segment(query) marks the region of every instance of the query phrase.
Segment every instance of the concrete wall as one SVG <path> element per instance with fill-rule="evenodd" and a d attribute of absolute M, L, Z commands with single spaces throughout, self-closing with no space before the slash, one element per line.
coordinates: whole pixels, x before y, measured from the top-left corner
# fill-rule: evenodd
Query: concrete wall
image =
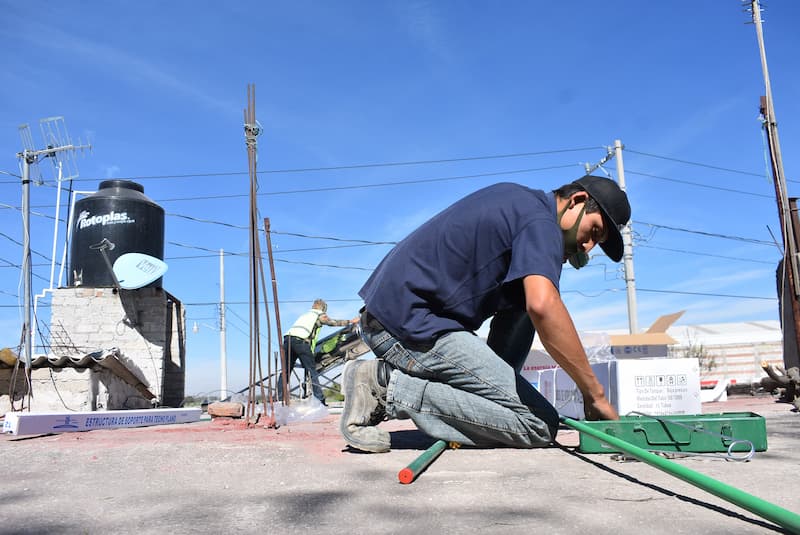
<path fill-rule="evenodd" d="M 77 356 L 115 347 L 121 351 L 120 361 L 155 395 L 160 406 L 177 407 L 183 402 L 185 381 L 185 313 L 179 301 L 161 288 L 145 288 L 131 291 L 108 288 L 78 288 L 56 289 L 52 296 L 49 354 L 55 356 Z M 59 369 L 43 368 L 32 369 L 32 393 L 31 410 L 41 411 L 88 410 L 148 408 L 153 405 L 140 392 L 108 370 L 95 366 L 90 369 L 63 368 Z M 9 393 L 11 370 L 0 370 L 0 414 L 10 409 Z M 15 391 L 27 391 L 18 379 Z"/>

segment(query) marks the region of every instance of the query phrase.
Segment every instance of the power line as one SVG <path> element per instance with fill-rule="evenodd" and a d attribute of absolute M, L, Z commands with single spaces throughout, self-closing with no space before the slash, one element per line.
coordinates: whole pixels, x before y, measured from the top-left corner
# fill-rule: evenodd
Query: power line
<path fill-rule="evenodd" d="M 662 225 L 640 221 L 632 221 L 636 224 L 645 225 L 659 229 L 664 229 L 683 232 L 701 235 L 709 237 L 714 237 L 731 240 L 757 244 L 764 245 L 775 246 L 774 242 L 767 241 L 750 238 L 714 233 L 677 227 Z"/>
<path fill-rule="evenodd" d="M 581 148 L 573 148 L 537 151 L 494 155 L 488 155 L 441 159 L 368 163 L 370 164 L 355 164 L 335 166 L 319 167 L 295 168 L 259 171 L 258 175 L 307 172 L 345 170 L 371 168 L 392 167 L 435 164 L 500 159 L 506 159 L 574 152 L 596 150 L 602 147 L 583 147 Z M 165 175 L 135 176 L 124 178 L 116 178 L 123 180 L 145 180 L 154 179 L 210 177 L 245 175 L 249 172 L 236 172 L 192 173 Z M 96 181 L 96 178 L 81 178 L 74 181 Z M 0 183 L 11 182 L 15 183 L 18 181 L 0 181 Z"/>
<path fill-rule="evenodd" d="M 373 246 L 376 245 L 394 245 L 396 242 L 371 242 L 367 243 L 358 243 L 346 245 L 341 245 L 318 247 L 313 247 L 289 249 L 281 249 L 277 251 L 281 253 L 314 251 L 338 249 Z"/>
<path fill-rule="evenodd" d="M 711 257 L 739 261 L 775 265 L 775 262 L 745 258 L 720 255 L 684 250 L 667 248 L 643 244 L 638 244 L 637 247 L 642 248 L 648 248 L 691 255 Z"/>
<path fill-rule="evenodd" d="M 691 165 L 717 170 L 757 177 L 764 178 L 764 173 L 757 173 L 707 164 L 696 162 L 665 156 L 633 150 L 626 146 L 625 151 L 632 154 L 638 154 L 644 156 L 671 161 Z"/>
<path fill-rule="evenodd" d="M 5 209 L 11 209 L 16 210 L 21 212 L 22 208 L 17 206 L 9 205 L 4 203 L 0 203 L 0 208 Z M 54 216 L 47 214 L 31 211 L 30 214 L 54 220 L 56 219 Z M 58 220 L 62 222 L 66 222 L 63 218 Z M 44 205 L 40 207 L 45 207 Z"/>
<path fill-rule="evenodd" d="M 374 183 L 368 184 L 292 190 L 268 192 L 262 192 L 257 195 L 262 197 L 306 193 L 312 193 L 332 191 L 364 189 L 437 182 L 506 175 L 573 167 L 574 164 L 561 165 L 538 168 L 533 168 L 512 170 L 466 175 L 399 181 Z M 775 196 L 711 185 L 638 171 L 628 170 L 627 172 L 634 175 L 714 190 L 771 199 Z M 215 194 L 202 196 L 180 197 L 156 199 L 159 203 L 168 202 L 230 199 L 247 197 L 249 194 Z M 20 210 L 22 208 L 0 203 L 0 207 L 10 209 Z M 40 213 L 32 212 L 33 215 L 54 219 L 51 215 Z M 36 207 L 50 207 L 43 205 L 39 205 Z"/>
<path fill-rule="evenodd" d="M 323 264 L 308 262 L 297 261 L 293 261 L 282 259 L 275 258 L 274 261 L 283 263 L 304 265 L 316 267 L 321 267 L 339 269 L 357 270 L 364 271 L 372 271 L 374 268 L 370 268 L 347 266 L 331 265 L 327 264 Z"/>
<path fill-rule="evenodd" d="M 14 268 L 21 269 L 21 266 L 14 263 L 8 260 L 0 258 L 0 261 L 6 262 L 7 265 L 0 265 L 0 268 Z M 50 266 L 50 263 L 34 263 L 30 265 L 33 267 L 41 267 Z M 55 264 L 60 267 L 60 263 Z"/>
<path fill-rule="evenodd" d="M 336 186 L 269 192 L 261 192 L 256 195 L 261 197 L 309 193 L 379 188 L 387 187 L 442 182 L 507 175 L 518 174 L 574 167 L 574 164 L 561 165 L 484 173 L 443 177 L 395 181 L 355 185 Z M 188 201 L 199 200 L 212 200 L 247 197 L 249 194 L 225 194 L 223 195 L 215 195 L 158 199 L 158 202 Z"/>
<path fill-rule="evenodd" d="M 425 160 L 384 162 L 321 167 L 292 168 L 258 171 L 258 175 L 343 170 L 371 168 L 393 167 L 488 160 L 499 159 L 506 159 L 584 151 L 595 150 L 602 147 L 573 148 L 492 155 Z M 628 153 L 711 169 L 750 176 L 764 177 L 764 173 L 758 173 L 660 155 L 636 150 L 626 147 L 624 151 Z M 241 176 L 248 175 L 247 171 L 227 171 L 225 172 L 204 172 L 173 174 L 132 176 L 124 178 L 120 176 L 116 179 L 130 180 L 170 179 L 208 177 Z M 102 179 L 96 178 L 78 178 L 73 181 L 96 181 Z M 0 184 L 17 184 L 18 180 L 2 180 Z M 21 179 L 14 173 L 4 173 Z M 276 194 L 285 194 L 284 191 Z M 56 186 L 46 183 L 52 187 Z"/>
<path fill-rule="evenodd" d="M 761 300 L 777 300 L 777 297 L 746 296 L 742 295 L 723 294 L 699 292 L 694 292 L 671 290 L 665 290 L 649 289 L 637 288 L 637 291 L 656 293 L 669 294 L 691 295 L 696 296 L 716 297 Z"/>
<path fill-rule="evenodd" d="M 294 261 L 276 258 L 274 262 L 278 262 L 290 264 L 295 264 L 329 268 L 340 269 L 371 271 L 373 268 L 368 268 L 348 266 L 333 265 L 299 261 Z M 174 242 L 169 242 L 170 244 L 182 247 L 207 251 L 214 253 L 214 250 L 202 247 L 185 245 Z M 314 237 L 319 239 L 342 240 L 339 238 L 330 238 Z M 236 253 L 236 255 L 245 256 L 247 253 Z"/>
<path fill-rule="evenodd" d="M 0 236 L 1 236 L 14 243 L 20 246 L 23 246 L 23 243 L 2 232 L 0 232 Z M 31 250 L 31 251 L 45 260 L 49 262 L 51 261 L 51 259 L 45 255 L 42 254 L 32 249 Z"/>
<path fill-rule="evenodd" d="M 636 224 L 646 225 L 654 228 L 685 232 L 695 234 L 757 244 L 774 246 L 773 242 L 751 238 L 709 232 L 689 229 L 635 220 L 632 222 Z M 371 245 L 396 245 L 397 242 L 383 242 L 363 240 L 308 235 L 297 233 L 271 231 L 273 234 L 286 235 L 303 238 L 342 241 Z M 218 221 L 191 217 L 180 214 L 168 213 L 167 215 L 205 223 L 222 225 L 224 226 L 242 229 L 246 229 L 246 227 Z"/>
<path fill-rule="evenodd" d="M 187 255 L 179 256 L 166 256 L 163 260 L 197 259 L 200 258 L 218 258 L 220 254 L 218 250 L 198 246 L 183 244 L 177 242 L 169 241 L 168 244 L 179 247 L 206 251 L 210 254 Z M 330 250 L 371 246 L 376 245 L 393 244 L 393 242 L 370 242 L 368 243 L 360 243 L 345 245 L 284 249 L 279 250 L 280 253 L 303 252 L 313 251 Z M 224 251 L 224 255 L 230 257 L 247 257 L 249 253 L 245 252 L 240 252 Z M 44 266 L 48 264 L 34 264 L 40 266 Z M 11 267 L 9 266 L 0 266 L 1 267 Z"/>
<path fill-rule="evenodd" d="M 687 250 L 662 247 L 644 244 L 638 244 L 637 248 L 645 248 L 690 255 L 724 259 L 729 260 L 770 265 L 774 265 L 776 262 L 755 259 L 713 254 Z M 218 259 L 219 252 L 210 252 L 209 254 L 199 255 L 195 255 L 175 256 L 165 257 L 165 260 L 185 260 L 205 258 L 212 259 Z M 318 264 L 306 262 L 296 262 L 282 259 L 276 261 L 324 267 L 361 270 L 372 270 L 368 268 L 329 265 L 325 264 Z M 282 253 L 304 251 L 312 251 L 352 247 L 361 247 L 366 245 L 348 245 L 344 246 L 309 248 L 291 249 L 279 251 Z M 226 256 L 246 257 L 248 253 L 241 253 L 225 252 Z M 204 250 L 204 248 L 184 245 L 171 242 L 174 245 L 190 248 L 194 248 Z M 590 266 L 599 266 L 597 263 Z M 13 267 L 11 266 L 0 266 L 1 267 Z"/>
<path fill-rule="evenodd" d="M 297 233 L 283 232 L 273 230 L 271 233 L 277 235 L 284 235 L 304 238 L 325 240 L 340 241 L 365 245 L 395 245 L 399 242 L 391 241 L 380 241 L 380 242 L 358 239 L 348 239 L 335 237 L 321 236 L 309 235 Z"/>
<path fill-rule="evenodd" d="M 715 190 L 747 195 L 765 198 L 774 199 L 774 195 L 761 194 L 729 188 L 704 184 L 678 179 L 634 171 L 626 169 L 625 173 L 651 178 L 699 187 Z"/>

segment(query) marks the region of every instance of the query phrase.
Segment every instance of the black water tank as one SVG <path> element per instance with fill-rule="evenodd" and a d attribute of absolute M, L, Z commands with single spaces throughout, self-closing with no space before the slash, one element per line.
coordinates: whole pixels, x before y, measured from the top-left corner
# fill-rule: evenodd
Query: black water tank
<path fill-rule="evenodd" d="M 108 287 L 114 286 L 112 275 L 98 247 L 106 238 L 111 244 L 105 250 L 111 265 L 121 255 L 127 253 L 143 253 L 163 260 L 164 248 L 164 210 L 145 195 L 143 185 L 125 180 L 107 180 L 100 183 L 98 191 L 76 202 L 70 254 L 69 286 Z M 148 287 L 161 287 L 162 279 L 158 279 Z"/>

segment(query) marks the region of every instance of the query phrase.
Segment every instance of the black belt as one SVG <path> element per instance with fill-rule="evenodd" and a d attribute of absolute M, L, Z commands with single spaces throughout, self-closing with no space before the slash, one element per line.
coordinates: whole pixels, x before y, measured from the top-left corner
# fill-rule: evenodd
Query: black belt
<path fill-rule="evenodd" d="M 361 312 L 361 320 L 360 318 L 361 325 L 371 330 L 385 330 L 384 326 L 368 311 L 364 308 Z"/>
<path fill-rule="evenodd" d="M 386 331 L 396 339 L 398 338 L 389 331 L 364 307 L 359 311 L 361 312 L 360 321 L 362 328 L 366 331 Z M 403 346 L 417 351 L 426 352 L 431 350 L 434 346 L 436 339 L 436 337 L 428 342 L 401 342 Z"/>
<path fill-rule="evenodd" d="M 310 342 L 308 339 L 304 339 L 293 335 L 285 335 L 284 338 L 284 340 L 291 338 L 295 339 L 303 343 L 310 344 Z"/>

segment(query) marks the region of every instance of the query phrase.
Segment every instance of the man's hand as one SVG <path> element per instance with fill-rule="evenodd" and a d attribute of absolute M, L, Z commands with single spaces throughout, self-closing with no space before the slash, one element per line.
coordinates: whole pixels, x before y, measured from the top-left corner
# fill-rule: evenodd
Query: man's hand
<path fill-rule="evenodd" d="M 590 402 L 584 398 L 584 409 L 586 420 L 619 420 L 619 416 L 617 412 L 604 396 Z"/>
<path fill-rule="evenodd" d="M 619 415 L 606 399 L 604 390 L 590 365 L 571 318 L 554 284 L 543 275 L 528 275 L 523 280 L 527 311 L 546 350 L 561 368 L 572 378 L 583 395 L 586 418 L 590 420 L 619 420 Z"/>

